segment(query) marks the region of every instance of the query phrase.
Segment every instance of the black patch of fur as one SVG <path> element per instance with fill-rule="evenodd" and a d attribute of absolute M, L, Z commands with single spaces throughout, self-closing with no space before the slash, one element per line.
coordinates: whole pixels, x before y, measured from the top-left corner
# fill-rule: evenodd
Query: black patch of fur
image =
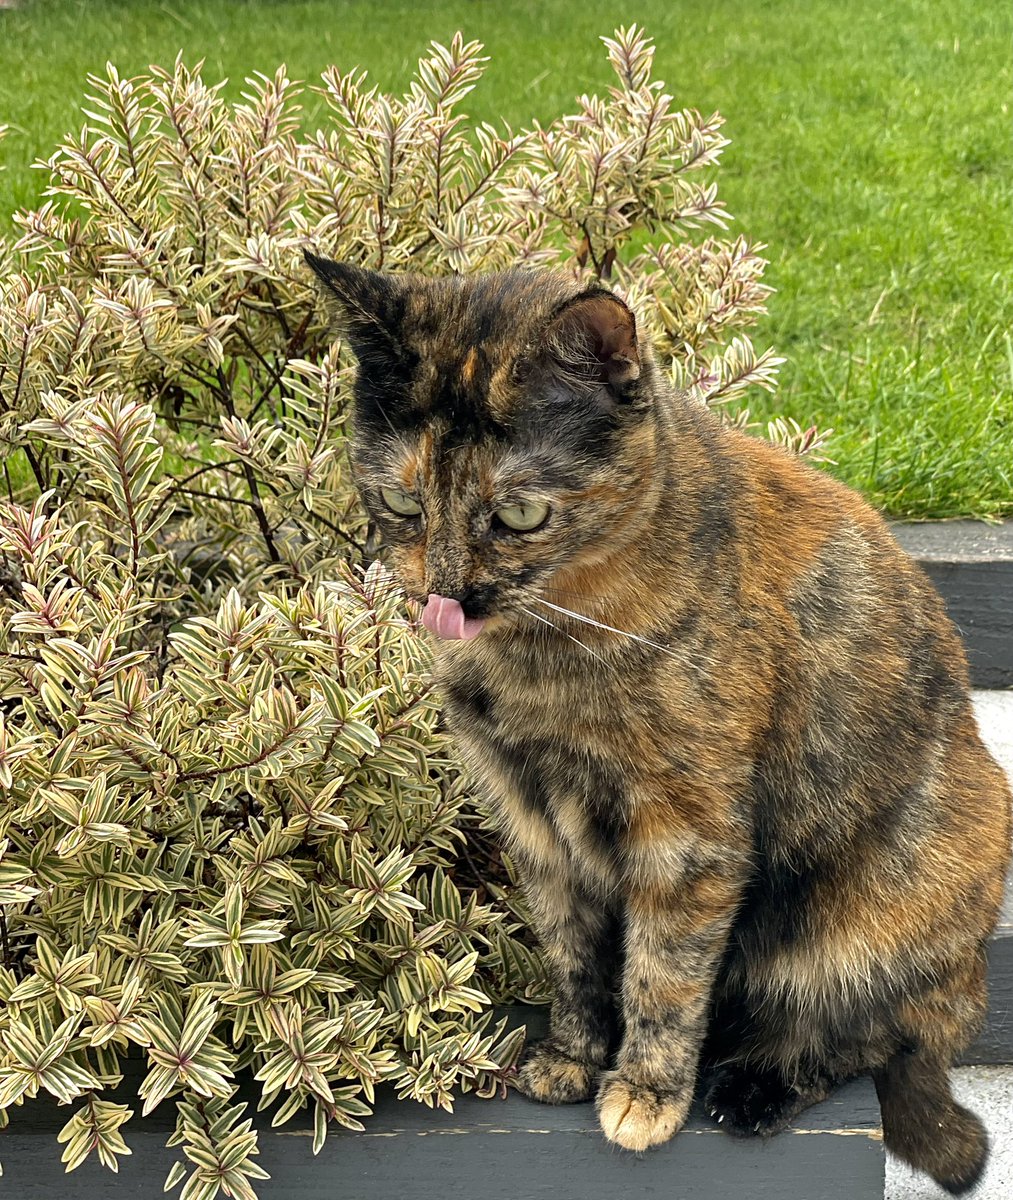
<path fill-rule="evenodd" d="M 735 1137 L 771 1136 L 779 1131 L 807 1105 L 802 1093 L 787 1081 L 777 1069 L 732 1065 L 718 1069 L 712 1077 L 704 1099 L 705 1111 L 720 1124 L 725 1132 Z"/>
<path fill-rule="evenodd" d="M 761 830 L 757 830 L 756 855 L 757 866 L 744 892 L 733 934 L 733 942 L 751 957 L 761 958 L 769 948 L 777 945 L 792 946 L 805 936 L 813 891 L 827 873 L 825 865 L 801 857 L 791 858 L 772 854 Z"/>
<path fill-rule="evenodd" d="M 494 719 L 494 705 L 492 693 L 473 675 L 462 674 L 445 687 L 445 701 L 454 713 L 457 720 L 472 721 L 490 721 Z"/>
<path fill-rule="evenodd" d="M 508 746 L 498 743 L 499 754 L 505 768 L 513 777 L 518 795 L 529 809 L 540 814 L 546 814 L 549 806 L 549 793 L 546 786 L 546 782 L 537 757 L 537 748 L 523 742 Z"/>

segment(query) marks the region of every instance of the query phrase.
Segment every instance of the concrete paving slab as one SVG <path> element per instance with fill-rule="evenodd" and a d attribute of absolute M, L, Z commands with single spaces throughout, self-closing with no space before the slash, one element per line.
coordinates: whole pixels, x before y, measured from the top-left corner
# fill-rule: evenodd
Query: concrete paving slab
<path fill-rule="evenodd" d="M 979 726 L 983 739 L 1013 779 L 1013 691 L 976 691 L 972 693 Z"/>

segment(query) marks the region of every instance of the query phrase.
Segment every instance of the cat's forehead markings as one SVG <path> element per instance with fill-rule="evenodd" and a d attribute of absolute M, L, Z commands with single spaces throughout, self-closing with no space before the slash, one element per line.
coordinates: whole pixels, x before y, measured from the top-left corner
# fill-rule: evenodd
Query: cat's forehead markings
<path fill-rule="evenodd" d="M 514 409 L 515 393 L 512 386 L 513 374 L 512 362 L 503 362 L 493 371 L 490 381 L 486 401 L 490 412 L 496 420 L 505 421 L 510 417 Z"/>
<path fill-rule="evenodd" d="M 510 450 L 498 456 L 490 465 L 490 472 L 494 489 L 499 492 L 525 486 L 535 481 L 537 474 L 533 469 L 531 459 L 521 451 Z"/>
<path fill-rule="evenodd" d="M 478 474 L 478 490 L 482 501 L 486 504 L 493 503 L 497 494 L 497 471 L 495 463 L 487 460 L 480 463 Z"/>
<path fill-rule="evenodd" d="M 404 490 L 409 493 L 414 490 L 419 473 L 419 465 L 417 457 L 414 453 L 409 451 L 405 456 L 401 458 L 398 474 L 398 480 Z"/>
<path fill-rule="evenodd" d="M 586 504 L 594 503 L 607 508 L 618 508 L 625 498 L 623 489 L 610 482 L 603 481 L 573 492 L 572 497 L 573 502 Z"/>
<path fill-rule="evenodd" d="M 443 456 L 444 471 L 441 475 L 440 484 L 449 500 L 455 498 L 466 501 L 477 496 L 484 503 L 489 504 L 497 497 L 499 490 L 498 468 L 499 454 L 484 446 L 474 445 L 457 445 L 449 448 Z M 432 483 L 432 475 L 426 481 Z"/>
<path fill-rule="evenodd" d="M 416 375 L 416 388 L 420 398 L 424 400 L 428 398 L 438 379 L 438 369 L 437 364 L 432 355 L 426 353 L 420 349 L 420 359 Z"/>
<path fill-rule="evenodd" d="M 428 483 L 432 476 L 432 464 L 434 441 L 432 428 L 426 427 L 420 431 L 417 441 L 412 443 L 405 442 L 401 443 L 397 457 L 397 471 L 399 480 L 405 491 L 413 492 L 421 485 Z"/>

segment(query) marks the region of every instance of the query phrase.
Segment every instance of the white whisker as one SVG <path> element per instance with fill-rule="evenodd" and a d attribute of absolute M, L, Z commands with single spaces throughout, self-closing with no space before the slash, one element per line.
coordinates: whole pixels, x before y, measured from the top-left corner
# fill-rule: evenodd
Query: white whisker
<path fill-rule="evenodd" d="M 638 635 L 614 627 L 586 616 L 536 597 L 535 601 L 544 605 L 558 612 L 590 625 L 642 643 L 670 655 L 675 656 L 672 650 L 668 647 Z"/>
<path fill-rule="evenodd" d="M 564 632 L 564 636 L 587 651 L 591 655 L 603 663 L 607 665 L 606 660 L 599 654 L 586 644 L 579 639 L 563 631 L 554 623 L 526 608 L 522 608 L 523 612 L 558 632 Z"/>

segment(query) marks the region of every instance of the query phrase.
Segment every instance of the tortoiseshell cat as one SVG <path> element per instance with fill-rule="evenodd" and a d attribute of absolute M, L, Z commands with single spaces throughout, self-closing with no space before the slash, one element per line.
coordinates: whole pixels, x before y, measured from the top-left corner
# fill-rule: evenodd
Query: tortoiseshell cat
<path fill-rule="evenodd" d="M 425 603 L 449 725 L 489 797 L 518 864 L 555 985 L 550 1036 L 527 1052 L 518 1083 L 528 1096 L 555 1104 L 596 1098 L 602 1129 L 610 1140 L 636 1152 L 669 1139 L 682 1125 L 701 1070 L 707 1110 L 733 1135 L 772 1134 L 846 1078 L 871 1071 L 881 1100 L 886 1146 L 956 1195 L 974 1186 L 988 1155 L 981 1121 L 952 1098 L 947 1069 L 976 1033 L 986 1007 L 984 944 L 995 922 L 1010 852 L 1010 791 L 976 733 L 961 645 L 933 588 L 859 496 L 776 448 L 723 427 L 706 409 L 672 392 L 636 334 L 634 315 L 613 293 L 536 271 L 439 280 L 387 275 L 307 256 L 338 302 L 340 327 L 358 358 L 352 460 L 362 494 L 389 547 L 391 565 L 407 592 Z"/>

